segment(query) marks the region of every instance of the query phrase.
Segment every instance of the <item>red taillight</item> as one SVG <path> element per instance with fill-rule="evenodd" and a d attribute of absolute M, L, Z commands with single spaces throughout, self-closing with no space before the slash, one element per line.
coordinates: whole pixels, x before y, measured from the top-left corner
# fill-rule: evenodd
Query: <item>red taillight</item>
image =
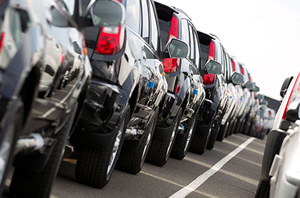
<path fill-rule="evenodd" d="M 178 19 L 174 14 L 171 21 L 171 23 L 169 36 L 169 40 L 172 38 L 178 38 L 179 27 L 178 20 Z"/>
<path fill-rule="evenodd" d="M 210 44 L 209 51 L 208 60 L 215 60 L 215 44 L 212 40 Z"/>
<path fill-rule="evenodd" d="M 86 55 L 87 55 L 87 50 L 86 45 L 85 38 L 83 33 L 80 33 L 82 37 L 83 47 L 83 54 Z"/>
<path fill-rule="evenodd" d="M 285 108 L 282 116 L 282 119 L 286 119 L 286 112 L 290 103 L 294 101 L 292 98 L 299 98 L 300 84 L 299 79 L 300 73 L 299 73 L 295 82 L 295 84 L 294 84 L 290 95 Z M 295 88 L 298 91 L 294 92 Z M 298 92 L 298 96 L 297 94 Z"/>
<path fill-rule="evenodd" d="M 206 84 L 213 84 L 215 81 L 215 75 L 213 74 L 205 74 L 203 79 L 203 83 Z"/>
<path fill-rule="evenodd" d="M 164 73 L 165 72 L 170 72 L 168 73 L 176 72 L 178 70 L 179 66 L 179 59 L 175 58 L 165 58 L 163 62 Z"/>
<path fill-rule="evenodd" d="M 248 74 L 249 80 L 251 83 L 252 81 L 250 74 Z"/>
<path fill-rule="evenodd" d="M 232 67 L 234 73 L 236 71 L 235 64 L 235 63 L 232 59 L 231 63 L 232 61 Z"/>
<path fill-rule="evenodd" d="M 244 74 L 244 69 L 241 65 L 241 72 L 243 76 Z"/>
<path fill-rule="evenodd" d="M 175 90 L 175 94 L 177 94 L 179 90 L 179 83 L 177 83 Z"/>
<path fill-rule="evenodd" d="M 2 32 L 1 34 L 0 41 L 0 51 L 1 53 L 4 43 L 4 41 L 5 33 Z"/>
<path fill-rule="evenodd" d="M 115 27 L 105 27 L 101 28 L 101 31 L 97 46 L 96 48 L 96 52 L 107 55 L 113 55 L 119 53 L 123 46 L 125 37 L 125 32 L 124 27 L 122 24 L 121 26 Z"/>
<path fill-rule="evenodd" d="M 60 64 L 62 64 L 64 60 L 64 56 L 65 55 L 61 54 Z"/>

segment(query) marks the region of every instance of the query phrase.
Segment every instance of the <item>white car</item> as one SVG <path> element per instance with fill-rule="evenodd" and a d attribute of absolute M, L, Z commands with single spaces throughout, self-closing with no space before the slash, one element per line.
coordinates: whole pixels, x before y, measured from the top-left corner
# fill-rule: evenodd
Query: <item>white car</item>
<path fill-rule="evenodd" d="M 270 185 L 271 183 L 270 192 L 270 197 L 279 198 L 286 197 L 284 198 L 291 197 L 296 197 L 296 195 L 300 196 L 299 192 L 300 182 L 300 143 L 299 145 L 300 139 L 300 120 L 296 120 L 296 125 L 298 126 L 293 129 L 289 129 L 287 132 L 288 134 L 285 138 L 282 144 L 279 155 L 275 155 L 270 171 L 269 175 L 271 176 Z M 300 101 L 296 101 L 291 104 L 288 110 L 289 118 L 292 121 L 299 118 L 299 113 Z"/>

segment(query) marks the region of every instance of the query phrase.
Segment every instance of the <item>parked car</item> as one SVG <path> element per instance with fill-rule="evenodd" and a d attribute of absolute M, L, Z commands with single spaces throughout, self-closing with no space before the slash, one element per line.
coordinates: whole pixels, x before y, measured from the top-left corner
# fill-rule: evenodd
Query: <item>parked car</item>
<path fill-rule="evenodd" d="M 229 99 L 228 100 L 228 105 L 225 113 L 221 121 L 221 124 L 219 132 L 217 136 L 217 141 L 222 141 L 226 136 L 227 138 L 226 134 L 228 134 L 232 127 L 233 122 L 232 121 L 236 116 L 236 109 L 238 105 L 239 98 L 238 97 L 238 91 L 236 87 L 241 85 L 244 81 L 244 77 L 241 73 L 236 71 L 236 68 L 233 68 L 231 58 L 228 53 L 224 50 L 224 57 L 225 61 L 224 65 L 226 68 L 224 75 L 226 84 L 227 84 L 228 94 Z M 233 77 L 237 78 L 237 74 L 239 76 L 240 80 L 241 81 L 233 81 L 232 79 Z"/>
<path fill-rule="evenodd" d="M 229 125 L 227 130 L 225 133 L 225 137 L 226 137 L 232 134 L 234 129 L 237 122 L 237 117 L 238 119 L 239 113 L 243 110 L 241 110 L 243 107 L 243 100 L 244 98 L 242 84 L 238 84 L 234 86 L 235 88 L 236 95 L 235 102 L 235 107 L 229 120 Z M 240 64 L 236 58 L 232 56 L 231 59 L 231 63 L 232 69 L 229 69 L 229 71 L 237 72 L 241 74 L 241 69 Z"/>
<path fill-rule="evenodd" d="M 270 182 L 270 178 L 269 174 L 272 163 L 275 155 L 279 153 L 283 140 L 287 136 L 287 131 L 290 127 L 293 128 L 295 127 L 295 123 L 289 120 L 287 114 L 287 110 L 291 103 L 295 101 L 299 101 L 300 97 L 299 89 L 300 83 L 299 76 L 300 78 L 300 73 L 295 77 L 291 76 L 286 78 L 282 85 L 280 92 L 281 97 L 283 97 L 281 104 L 276 114 L 273 125 L 272 130 L 268 133 L 268 137 L 266 142 L 262 164 L 261 175 L 259 183 L 256 192 L 255 196 L 259 198 L 260 197 L 269 197 Z"/>
<path fill-rule="evenodd" d="M 271 178 L 270 181 L 270 198 L 291 197 L 300 197 L 300 185 L 299 187 L 300 179 L 299 175 L 300 167 L 299 155 L 300 149 L 299 145 L 300 131 L 300 115 L 300 101 L 295 101 L 290 104 L 286 113 L 287 116 L 287 120 L 296 124 L 296 128 L 287 130 L 287 135 L 284 139 L 280 148 L 280 153 L 275 155 L 269 174 Z"/>
<path fill-rule="evenodd" d="M 255 109 L 254 115 L 251 121 L 250 127 L 248 133 L 249 136 L 258 137 L 258 135 L 261 131 L 263 127 L 264 121 L 261 115 L 261 103 L 263 100 L 264 96 L 260 94 L 256 94 L 255 92 L 255 105 L 254 109 Z"/>
<path fill-rule="evenodd" d="M 242 98 L 243 103 L 237 118 L 237 121 L 233 130 L 233 133 L 242 133 L 243 131 L 244 124 L 246 123 L 246 117 L 249 113 L 251 108 L 251 89 L 255 88 L 254 87 L 253 81 L 252 83 L 249 78 L 249 74 L 248 70 L 245 66 L 244 64 L 239 64 L 242 75 L 244 75 L 245 79 L 245 83 L 242 84 L 243 92 L 243 100 Z"/>
<path fill-rule="evenodd" d="M 13 174 L 9 188 L 9 197 L 49 197 L 52 184 L 58 170 L 64 148 L 72 127 L 80 113 L 89 84 L 91 75 L 91 66 L 86 54 L 84 38 L 80 30 L 86 26 L 70 16 L 79 15 L 78 6 L 78 1 L 69 1 L 70 4 L 62 4 L 61 2 L 45 0 L 36 1 L 22 0 L 1 1 L 1 16 L 0 20 L 1 42 L 0 60 L 1 64 L 0 79 L 0 118 L 1 122 L 0 129 L 0 156 L 1 190 L 3 190 L 5 180 L 12 163 L 14 167 Z M 91 18 L 100 17 L 99 13 L 90 13 L 89 9 L 85 12 L 90 14 Z M 97 1 L 90 4 L 92 8 L 102 3 Z"/>
<path fill-rule="evenodd" d="M 228 104 L 229 99 L 226 80 L 225 78 L 227 59 L 225 59 L 225 52 L 223 47 L 220 41 L 216 36 L 197 31 L 200 43 L 201 55 L 201 62 L 200 73 L 203 78 L 204 85 L 206 96 L 204 107 L 205 108 L 199 115 L 196 130 L 191 144 L 190 151 L 200 154 L 204 154 L 205 148 L 209 149 L 213 148 L 219 131 L 222 119 L 225 114 Z M 214 60 L 221 64 L 221 69 L 220 73 L 208 73 L 207 69 L 206 64 L 208 60 Z M 235 77 L 231 76 L 231 79 L 236 79 Z"/>
<path fill-rule="evenodd" d="M 87 95 L 87 102 L 84 107 L 82 115 L 70 141 L 78 156 L 75 175 L 79 182 L 98 188 L 104 187 L 109 181 L 115 166 L 119 169 L 134 174 L 140 172 L 148 151 L 159 114 L 168 88 L 162 64 L 159 56 L 161 52 L 160 35 L 154 2 L 150 0 L 122 0 L 126 13 L 126 23 L 117 27 L 89 27 L 84 30 L 89 58 L 92 64 L 93 72 L 90 89 Z M 173 38 L 168 44 L 165 49 L 171 57 L 186 57 L 188 50 L 186 44 Z M 186 52 L 181 54 L 176 52 Z"/>
<path fill-rule="evenodd" d="M 161 52 L 161 59 L 163 63 L 163 67 L 168 85 L 168 90 L 155 130 L 154 135 L 146 160 L 148 162 L 162 167 L 167 161 L 171 153 L 174 158 L 182 159 L 187 153 L 191 137 L 193 133 L 196 120 L 197 113 L 204 99 L 205 93 L 202 84 L 202 80 L 197 69 L 199 65 L 199 44 L 196 36 L 196 32 L 191 20 L 182 10 L 155 2 L 156 9 L 159 23 L 159 27 L 161 34 L 161 40 L 163 48 L 169 43 L 170 39 L 175 38 L 186 42 L 189 46 L 189 52 L 187 57 L 181 58 L 173 58 Z"/>

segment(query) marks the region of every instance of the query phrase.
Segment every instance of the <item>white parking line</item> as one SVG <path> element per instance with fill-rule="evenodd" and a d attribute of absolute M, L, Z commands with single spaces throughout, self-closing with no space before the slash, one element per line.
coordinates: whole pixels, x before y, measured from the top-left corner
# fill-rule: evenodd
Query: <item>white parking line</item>
<path fill-rule="evenodd" d="M 212 167 L 208 170 L 198 177 L 192 182 L 188 185 L 175 193 L 168 198 L 180 198 L 185 197 L 189 194 L 194 191 L 200 186 L 208 179 L 218 171 L 230 160 L 240 152 L 247 146 L 256 138 L 252 137 L 246 141 L 230 153 L 218 162 Z"/>

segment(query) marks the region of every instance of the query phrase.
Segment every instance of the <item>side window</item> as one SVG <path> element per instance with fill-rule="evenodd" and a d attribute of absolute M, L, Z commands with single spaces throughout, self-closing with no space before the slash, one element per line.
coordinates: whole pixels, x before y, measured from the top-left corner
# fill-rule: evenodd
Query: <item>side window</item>
<path fill-rule="evenodd" d="M 156 52 L 158 49 L 158 29 L 156 17 L 154 12 L 154 8 L 151 2 L 149 1 L 150 18 L 151 20 L 151 40 L 150 44 Z"/>
<path fill-rule="evenodd" d="M 140 35 L 140 23 L 141 19 L 140 6 L 140 0 L 127 0 L 126 3 L 126 25 L 128 25 L 134 31 Z"/>
<path fill-rule="evenodd" d="M 52 17 L 52 24 L 59 27 L 67 27 L 68 25 L 68 21 L 62 13 L 53 6 L 51 6 L 50 10 Z"/>
<path fill-rule="evenodd" d="M 182 40 L 188 44 L 189 46 L 190 41 L 188 28 L 188 24 L 186 20 L 181 20 L 182 26 L 180 27 L 182 27 L 181 31 L 182 35 Z"/>
<path fill-rule="evenodd" d="M 17 47 L 21 44 L 21 22 L 19 13 L 14 10 L 11 9 L 10 12 L 10 24 L 9 22 L 10 29 L 13 39 L 14 40 Z"/>
<path fill-rule="evenodd" d="M 148 44 L 149 40 L 149 22 L 148 9 L 147 0 L 141 0 L 142 4 L 142 37 Z"/>
<path fill-rule="evenodd" d="M 74 13 L 75 4 L 75 0 L 59 0 L 58 2 L 62 5 L 62 9 L 70 16 L 72 16 Z"/>
<path fill-rule="evenodd" d="M 200 64 L 199 66 L 200 62 L 200 49 L 199 45 L 200 45 L 197 34 L 193 29 L 193 33 L 195 42 L 195 61 L 194 61 L 197 68 L 199 68 Z"/>
<path fill-rule="evenodd" d="M 195 63 L 195 54 L 194 45 L 194 41 L 193 30 L 191 26 L 189 24 L 189 30 L 190 44 L 189 42 L 190 52 L 189 57 L 192 62 Z"/>

